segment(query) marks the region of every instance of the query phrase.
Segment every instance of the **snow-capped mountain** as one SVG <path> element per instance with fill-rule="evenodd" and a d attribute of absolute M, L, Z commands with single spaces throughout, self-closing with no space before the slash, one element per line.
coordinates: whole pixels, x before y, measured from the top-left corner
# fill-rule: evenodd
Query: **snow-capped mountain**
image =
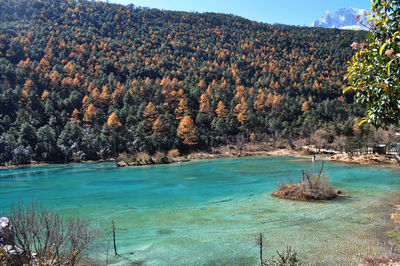
<path fill-rule="evenodd" d="M 340 8 L 337 12 L 331 13 L 329 10 L 325 12 L 323 16 L 319 19 L 314 20 L 311 26 L 314 27 L 336 28 L 345 29 L 354 29 L 358 24 L 358 29 L 367 29 L 359 24 L 357 20 L 355 19 L 358 14 L 360 19 L 365 24 L 368 17 L 364 17 L 364 14 L 368 12 L 366 10 L 349 7 L 345 8 Z"/>

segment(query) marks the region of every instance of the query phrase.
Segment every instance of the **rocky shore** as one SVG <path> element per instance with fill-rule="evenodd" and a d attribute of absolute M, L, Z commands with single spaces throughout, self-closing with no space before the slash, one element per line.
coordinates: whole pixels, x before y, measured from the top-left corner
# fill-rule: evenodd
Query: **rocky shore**
<path fill-rule="evenodd" d="M 329 161 L 348 163 L 351 163 L 363 165 L 395 165 L 398 163 L 393 155 L 368 154 L 357 154 L 345 153 L 341 153 L 339 154 L 331 155 L 324 160 Z"/>
<path fill-rule="evenodd" d="M 237 146 L 229 145 L 211 148 L 209 151 L 194 151 L 184 155 L 175 156 L 172 158 L 168 157 L 159 159 L 161 157 L 154 156 L 150 161 L 150 157 L 141 160 L 129 161 L 130 156 L 125 154 L 121 154 L 117 161 L 117 167 L 136 166 L 187 162 L 191 160 L 204 159 L 212 159 L 231 158 L 255 156 L 284 156 L 303 157 L 312 160 L 313 155 L 317 160 L 321 160 L 366 165 L 392 165 L 394 166 L 400 164 L 400 157 L 396 160 L 395 155 L 363 154 L 359 154 L 343 153 L 333 154 L 334 151 L 317 150 L 309 147 L 299 147 L 295 149 L 292 149 L 285 144 L 279 144 L 275 145 L 266 141 L 265 143 L 252 143 L 246 144 L 239 148 Z M 26 166 L 30 166 L 45 165 L 50 163 L 37 162 L 33 162 L 29 165 L 10 165 L 0 166 L 0 169 L 5 169 Z M 114 159 L 111 158 L 107 160 L 99 160 L 98 162 L 114 162 Z M 95 162 L 97 161 L 87 161 L 90 162 Z"/>
<path fill-rule="evenodd" d="M 155 157 L 151 159 L 147 156 L 148 159 L 129 161 L 128 156 L 124 154 L 119 160 L 117 164 L 118 167 L 136 166 L 163 164 L 187 162 L 192 160 L 209 159 L 236 158 L 240 157 L 261 156 L 307 156 L 311 154 L 307 151 L 303 150 L 293 150 L 283 145 L 276 147 L 268 143 L 260 143 L 256 144 L 247 144 L 240 148 L 231 145 L 227 145 L 213 148 L 208 151 L 195 151 L 188 154 L 171 157 L 165 157 L 160 160 Z"/>

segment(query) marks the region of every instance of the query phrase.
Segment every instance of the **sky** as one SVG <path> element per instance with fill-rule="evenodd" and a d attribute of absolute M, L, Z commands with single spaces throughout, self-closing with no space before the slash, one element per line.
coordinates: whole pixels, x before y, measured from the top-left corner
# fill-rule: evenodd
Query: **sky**
<path fill-rule="evenodd" d="M 130 4 L 138 6 L 170 10 L 205 12 L 211 12 L 231 14 L 237 15 L 252 20 L 272 24 L 277 23 L 304 26 L 310 26 L 315 19 L 320 17 L 328 10 L 334 12 L 343 7 L 353 7 L 363 9 L 370 10 L 370 0 L 239 0 L 150 0 L 109 0 L 110 3 L 117 3 L 125 5 Z"/>

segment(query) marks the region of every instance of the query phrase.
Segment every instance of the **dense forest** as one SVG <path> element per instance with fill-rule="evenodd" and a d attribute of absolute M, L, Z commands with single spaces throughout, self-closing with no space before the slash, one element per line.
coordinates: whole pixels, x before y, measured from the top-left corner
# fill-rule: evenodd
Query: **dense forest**
<path fill-rule="evenodd" d="M 156 152 L 177 148 L 184 151 L 207 148 L 234 141 L 238 135 L 245 139 L 258 140 L 282 138 L 289 139 L 308 138 L 319 128 L 334 135 L 353 136 L 356 118 L 365 115 L 364 108 L 353 103 L 354 94 L 342 94 L 346 62 L 352 57 L 351 43 L 365 41 L 366 32 L 264 24 L 231 15 L 166 11 L 81 0 L 0 0 L 0 162 L 28 163 L 32 160 L 43 161 L 67 161 L 112 158 L 114 144 L 118 152 L 134 153 L 141 151 Z"/>

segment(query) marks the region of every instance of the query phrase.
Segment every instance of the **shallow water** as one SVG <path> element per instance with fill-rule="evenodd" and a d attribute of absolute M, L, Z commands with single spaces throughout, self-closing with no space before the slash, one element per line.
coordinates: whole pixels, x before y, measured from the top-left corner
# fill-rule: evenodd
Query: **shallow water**
<path fill-rule="evenodd" d="M 275 250 L 284 250 L 288 244 L 297 251 L 302 262 L 316 264 L 355 264 L 368 255 L 389 255 L 379 238 L 388 220 L 389 205 L 400 186 L 400 171 L 395 169 L 327 163 L 324 173 L 330 177 L 334 187 L 346 191 L 351 197 L 331 202 L 313 203 L 287 201 L 270 197 L 271 192 L 276 189 L 279 183 L 290 178 L 298 179 L 302 168 L 318 170 L 320 164 L 286 157 L 255 157 L 234 159 L 205 160 L 179 164 L 126 168 L 114 168 L 111 163 L 100 163 L 46 166 L 0 170 L 0 214 L 4 212 L 19 199 L 29 203 L 34 198 L 58 210 L 65 215 L 77 214 L 94 220 L 103 231 L 110 231 L 112 219 L 117 225 L 117 246 L 122 257 L 110 257 L 109 262 L 126 266 L 136 261 L 148 265 L 257 265 L 258 251 L 255 241 L 255 234 L 263 231 L 265 238 L 265 256 L 275 255 Z M 97 241 L 97 257 L 104 257 L 106 252 L 101 246 L 110 238 L 103 235 Z"/>

